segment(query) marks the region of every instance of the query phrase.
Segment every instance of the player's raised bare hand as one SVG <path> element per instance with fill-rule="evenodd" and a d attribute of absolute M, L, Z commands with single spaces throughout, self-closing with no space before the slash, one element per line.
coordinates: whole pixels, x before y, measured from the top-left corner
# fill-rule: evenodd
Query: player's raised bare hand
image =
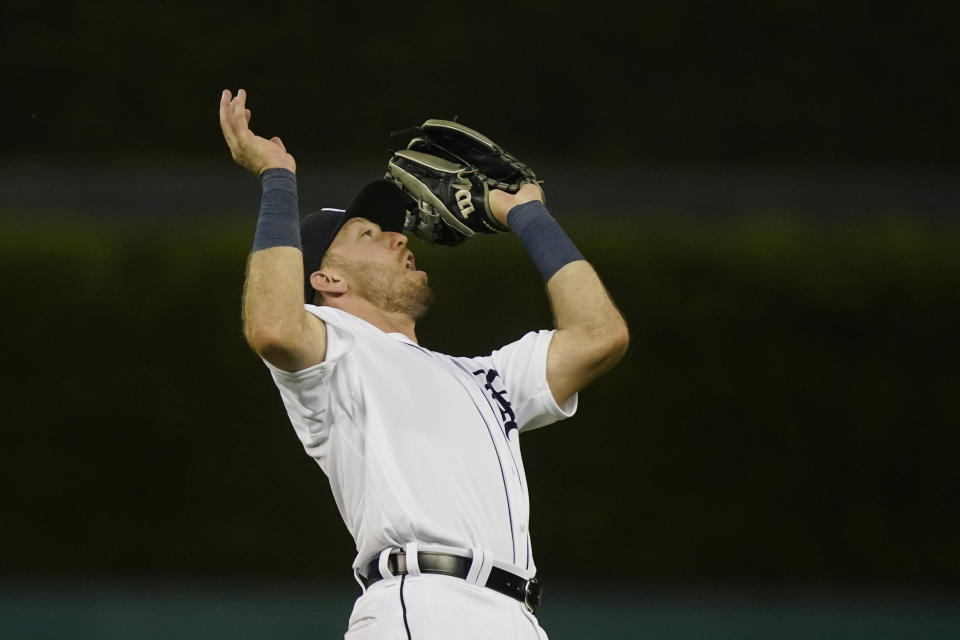
<path fill-rule="evenodd" d="M 279 137 L 274 137 L 268 140 L 253 133 L 249 127 L 251 112 L 246 106 L 246 92 L 241 88 L 234 98 L 228 89 L 222 92 L 219 108 L 219 117 L 223 134 L 234 161 L 257 175 L 268 169 L 275 168 L 283 168 L 296 172 L 296 163 L 292 155 L 288 153 Z"/>

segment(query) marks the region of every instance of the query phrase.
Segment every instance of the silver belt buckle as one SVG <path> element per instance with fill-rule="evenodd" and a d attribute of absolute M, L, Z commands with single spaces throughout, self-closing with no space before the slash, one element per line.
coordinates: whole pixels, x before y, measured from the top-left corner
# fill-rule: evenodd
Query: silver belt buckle
<path fill-rule="evenodd" d="M 542 589 L 537 578 L 533 577 L 526 584 L 524 592 L 524 603 L 527 609 L 533 614 L 535 614 L 540 605 L 541 599 Z"/>

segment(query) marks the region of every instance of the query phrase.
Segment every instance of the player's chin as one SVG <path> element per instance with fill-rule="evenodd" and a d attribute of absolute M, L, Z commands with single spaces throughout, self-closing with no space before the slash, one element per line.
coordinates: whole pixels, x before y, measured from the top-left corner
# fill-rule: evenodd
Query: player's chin
<path fill-rule="evenodd" d="M 419 320 L 425 315 L 434 302 L 434 295 L 432 289 L 424 282 L 412 290 L 406 301 L 407 307 L 406 312 L 415 320 Z"/>

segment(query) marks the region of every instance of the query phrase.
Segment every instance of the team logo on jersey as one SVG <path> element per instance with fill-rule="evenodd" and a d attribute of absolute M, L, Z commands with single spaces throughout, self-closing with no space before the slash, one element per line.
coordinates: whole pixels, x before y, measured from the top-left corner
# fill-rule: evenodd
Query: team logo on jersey
<path fill-rule="evenodd" d="M 516 417 L 510 402 L 506 397 L 506 390 L 498 391 L 494 388 L 493 383 L 500 374 L 494 369 L 486 370 L 481 369 L 473 372 L 474 376 L 483 376 L 485 381 L 484 387 L 487 389 L 492 399 L 497 402 L 507 436 L 509 437 L 511 430 L 517 430 Z"/>

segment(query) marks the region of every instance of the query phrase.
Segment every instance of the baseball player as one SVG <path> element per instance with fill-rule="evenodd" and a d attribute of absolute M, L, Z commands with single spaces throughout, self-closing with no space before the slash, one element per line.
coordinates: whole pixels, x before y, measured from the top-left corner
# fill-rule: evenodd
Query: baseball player
<path fill-rule="evenodd" d="M 433 301 L 426 272 L 418 269 L 403 230 L 405 200 L 395 184 L 380 179 L 364 187 L 346 209 L 325 209 L 299 219 L 295 161 L 279 138 L 265 139 L 251 132 L 245 92 L 223 92 L 220 102 L 220 123 L 233 159 L 262 180 L 260 211 L 243 294 L 244 331 L 249 344 L 262 357 L 280 393 L 296 435 L 327 476 L 337 505 L 358 550 L 352 568 L 362 591 L 351 613 L 345 638 L 350 639 L 546 639 L 535 615 L 540 592 L 529 529 L 529 499 L 518 435 L 573 415 L 579 390 L 619 361 L 628 345 L 627 326 L 595 272 L 545 209 L 538 184 L 526 184 L 515 193 L 495 190 L 488 195 L 493 216 L 520 239 L 544 277 L 557 328 L 531 332 L 483 357 L 453 357 L 426 349 L 417 341 L 416 324 Z M 491 315 L 478 308 L 478 322 L 490 322 Z"/>

